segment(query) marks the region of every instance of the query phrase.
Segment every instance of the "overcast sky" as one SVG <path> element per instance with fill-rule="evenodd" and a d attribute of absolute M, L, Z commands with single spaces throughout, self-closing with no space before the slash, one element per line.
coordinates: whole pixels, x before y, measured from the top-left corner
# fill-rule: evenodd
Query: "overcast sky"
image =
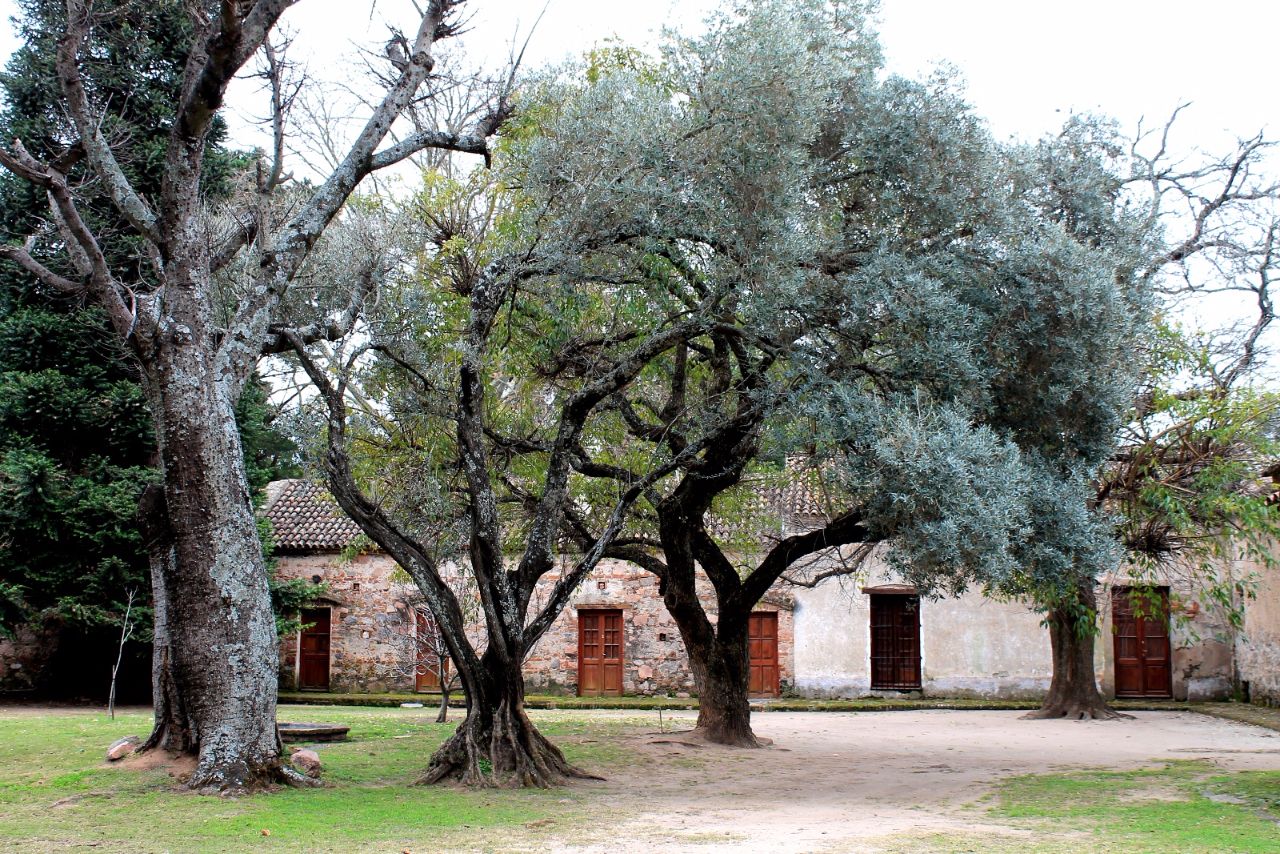
<path fill-rule="evenodd" d="M 1056 126 L 1068 109 L 1102 111 L 1132 125 L 1141 116 L 1159 120 L 1184 101 L 1194 102 L 1184 121 L 1185 145 L 1211 144 L 1235 134 L 1251 134 L 1265 126 L 1280 130 L 1280 99 L 1276 93 L 1274 38 L 1280 33 L 1280 3 L 1268 0 L 882 0 L 881 33 L 890 69 L 915 75 L 940 60 L 953 64 L 967 81 L 971 100 L 999 135 L 1035 136 Z M 721 4 L 711 0 L 550 0 L 526 58 L 530 66 L 576 54 L 611 36 L 637 44 L 653 43 L 663 25 L 695 29 L 708 12 Z M 336 76 L 360 45 L 378 47 L 386 40 L 388 20 L 410 28 L 412 12 L 406 0 L 303 0 L 286 14 L 313 74 Z M 542 0 L 473 0 L 468 6 L 474 22 L 467 39 L 469 52 L 480 61 L 499 61 L 516 31 L 526 34 L 542 7 Z M 7 25 L 0 39 L 0 54 L 7 56 L 17 41 Z M 6 21 L 15 11 L 13 0 L 0 0 Z"/>
<path fill-rule="evenodd" d="M 1276 92 L 1274 39 L 1280 32 L 1280 2 L 1266 0 L 882 0 L 880 31 L 889 69 L 916 77 L 941 61 L 953 65 L 966 82 L 969 98 L 999 137 L 1032 138 L 1055 129 L 1070 110 L 1101 112 L 1116 117 L 1129 130 L 1142 118 L 1159 124 L 1184 101 L 1192 104 L 1179 121 L 1176 147 L 1221 150 L 1236 137 L 1265 130 L 1280 137 L 1280 99 Z M 561 60 L 613 36 L 631 44 L 652 45 L 664 26 L 695 30 L 708 12 L 722 4 L 709 0 L 550 0 L 526 53 L 526 67 Z M 414 24 L 411 0 L 302 0 L 286 14 L 287 25 L 296 35 L 295 55 L 316 79 L 357 81 L 359 48 L 381 51 L 391 22 L 409 30 Z M 472 26 L 463 43 L 468 55 L 480 67 L 499 68 L 514 38 L 524 39 L 543 7 L 543 0 L 474 0 L 467 4 Z M 230 99 L 235 140 L 244 145 L 254 137 L 250 119 L 262 111 L 253 85 L 241 84 Z M 17 42 L 10 26 L 0 32 L 0 54 L 7 56 Z M 15 12 L 14 0 L 0 0 L 5 20 Z"/>

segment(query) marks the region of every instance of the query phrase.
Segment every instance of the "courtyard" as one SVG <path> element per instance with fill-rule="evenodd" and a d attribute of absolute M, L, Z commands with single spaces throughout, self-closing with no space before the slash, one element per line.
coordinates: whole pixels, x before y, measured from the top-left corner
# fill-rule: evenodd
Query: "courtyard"
<path fill-rule="evenodd" d="M 456 724 L 435 724 L 433 710 L 281 706 L 281 720 L 324 720 L 351 726 L 351 741 L 315 746 L 324 764 L 325 789 L 280 791 L 236 799 L 202 798 L 176 786 L 181 770 L 133 760 L 110 766 L 102 752 L 114 738 L 148 731 L 149 709 L 128 709 L 113 722 L 98 710 L 39 707 L 0 708 L 0 851 L 393 851 L 745 851 L 1273 851 L 1280 847 L 1280 731 L 1187 711 L 1135 712 L 1132 720 L 1105 722 L 1023 721 L 1017 711 L 771 712 L 754 715 L 756 732 L 774 743 L 764 750 L 744 751 L 687 742 L 680 735 L 692 725 L 693 711 L 555 710 L 530 712 L 538 725 L 579 765 L 607 779 L 546 790 L 520 791 L 411 786 L 432 751 Z"/>

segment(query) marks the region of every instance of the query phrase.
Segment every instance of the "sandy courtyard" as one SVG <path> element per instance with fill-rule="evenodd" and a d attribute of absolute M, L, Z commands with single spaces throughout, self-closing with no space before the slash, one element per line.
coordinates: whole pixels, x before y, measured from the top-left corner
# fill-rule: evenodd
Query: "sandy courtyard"
<path fill-rule="evenodd" d="M 632 772 L 592 786 L 625 817 L 612 821 L 602 814 L 598 828 L 609 836 L 578 845 L 565 839 L 556 849 L 583 852 L 618 852 L 618 840 L 627 840 L 628 851 L 754 851 L 787 852 L 896 850 L 888 836 L 986 830 L 981 813 L 971 806 L 1003 777 L 1078 768 L 1131 769 L 1173 760 L 1204 759 L 1228 770 L 1280 770 L 1280 732 L 1186 712 L 1139 712 L 1134 721 L 1019 721 L 1019 711 L 923 711 L 861 713 L 760 713 L 752 718 L 757 734 L 774 740 L 774 746 L 757 752 L 687 746 L 657 734 L 634 739 L 642 757 Z M 693 712 L 667 717 L 668 729 L 691 726 Z"/>

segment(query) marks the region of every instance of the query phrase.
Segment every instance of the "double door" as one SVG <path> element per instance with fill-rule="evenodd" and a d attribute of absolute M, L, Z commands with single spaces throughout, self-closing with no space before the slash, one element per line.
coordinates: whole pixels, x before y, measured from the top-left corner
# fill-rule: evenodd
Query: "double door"
<path fill-rule="evenodd" d="M 582 696 L 622 696 L 624 652 L 622 611 L 618 609 L 583 609 L 578 611 L 579 642 L 578 647 L 578 693 Z"/>
<path fill-rule="evenodd" d="M 1117 587 L 1112 590 L 1114 647 L 1115 692 L 1117 697 L 1171 698 L 1171 645 L 1169 635 L 1169 588 L 1147 588 Z"/>

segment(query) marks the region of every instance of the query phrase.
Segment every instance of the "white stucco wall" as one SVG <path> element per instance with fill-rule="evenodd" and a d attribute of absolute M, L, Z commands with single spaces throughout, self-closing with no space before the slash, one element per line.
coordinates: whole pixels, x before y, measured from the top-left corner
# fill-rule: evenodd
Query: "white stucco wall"
<path fill-rule="evenodd" d="M 921 598 L 920 623 L 922 692 L 925 696 L 1037 699 L 1047 690 L 1052 674 L 1050 642 L 1040 614 L 1018 601 L 995 601 L 973 591 L 958 597 Z M 862 589 L 899 581 L 873 558 L 861 579 L 829 579 L 813 589 L 798 589 L 795 599 L 795 691 L 803 697 L 848 698 L 873 695 L 870 685 L 870 596 Z M 1190 592 L 1171 581 L 1174 616 L 1170 630 L 1173 698 L 1200 700 L 1227 697 L 1231 690 L 1231 641 L 1224 622 Z M 1109 579 L 1100 590 L 1101 630 L 1094 647 L 1097 676 L 1103 695 L 1114 696 L 1113 643 Z M 1258 618 L 1258 647 L 1254 655 L 1262 672 L 1273 636 Z M 1259 673 L 1258 684 L 1274 684 Z"/>
<path fill-rule="evenodd" d="M 1010 698 L 1038 698 L 1047 689 L 1052 672 L 1048 636 L 1040 624 L 1040 616 L 1021 604 L 990 600 L 975 593 L 956 598 L 922 599 L 920 615 L 922 693 L 927 696 Z M 795 613 L 795 691 L 807 697 L 854 697 L 870 695 L 870 594 L 863 593 L 861 588 L 894 581 L 885 572 L 874 572 L 858 583 L 831 579 L 815 588 L 797 591 Z"/>

